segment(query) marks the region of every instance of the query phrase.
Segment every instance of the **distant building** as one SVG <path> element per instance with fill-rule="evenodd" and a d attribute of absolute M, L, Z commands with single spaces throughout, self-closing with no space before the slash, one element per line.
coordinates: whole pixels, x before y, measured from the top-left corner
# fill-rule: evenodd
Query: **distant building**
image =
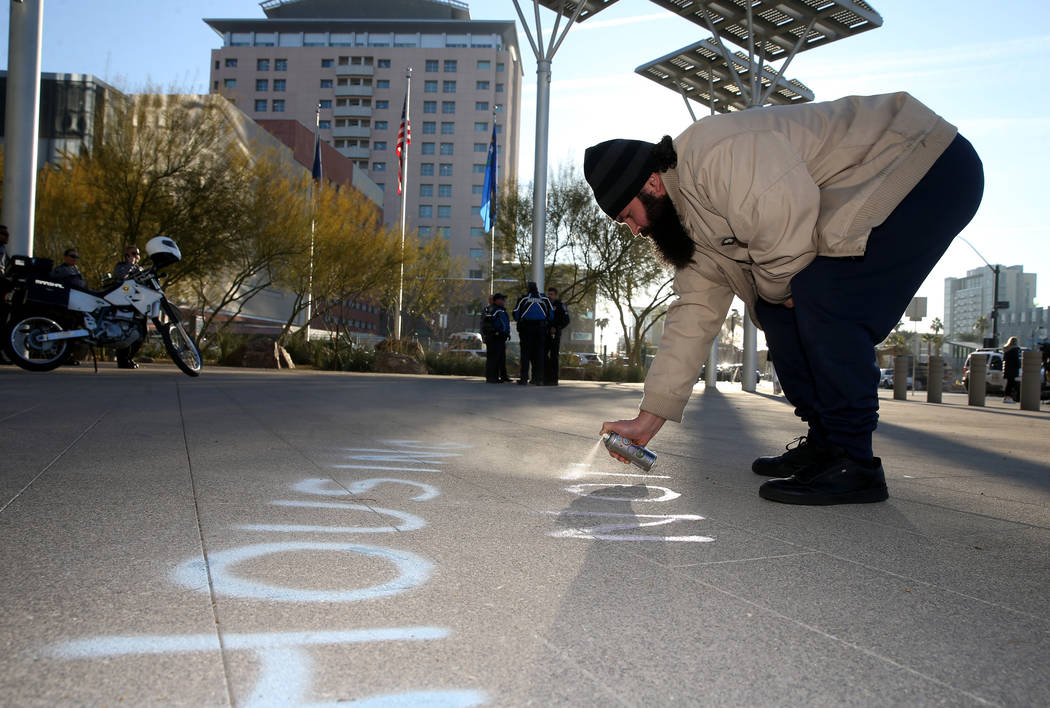
<path fill-rule="evenodd" d="M 514 21 L 470 20 L 468 5 L 452 0 L 270 0 L 261 3 L 266 19 L 204 19 L 222 37 L 222 47 L 211 52 L 211 91 L 226 97 L 255 120 L 290 118 L 313 129 L 320 106 L 319 130 L 323 140 L 365 172 L 382 190 L 384 219 L 389 225 L 399 223 L 398 158 L 395 152 L 407 86 L 406 71 L 412 69 L 410 112 L 411 142 L 407 174 L 407 228 L 425 238 L 447 238 L 451 255 L 465 263 L 461 278 L 478 281 L 478 292 L 487 291 L 490 254 L 480 215 L 487 150 L 495 123 L 500 181 L 517 175 L 522 69 Z"/>
<path fill-rule="evenodd" d="M 985 334 L 991 336 L 991 317 L 995 289 L 993 271 L 986 266 L 968 271 L 964 278 L 945 278 L 944 303 L 944 332 L 950 338 L 974 334 L 974 324 L 982 315 L 989 319 L 989 327 Z M 1022 265 L 1000 266 L 998 298 L 1000 302 L 1008 302 L 1010 307 L 999 310 L 999 332 L 1001 341 L 1004 334 L 1003 323 L 1018 313 L 1034 308 L 1037 274 L 1024 273 Z"/>

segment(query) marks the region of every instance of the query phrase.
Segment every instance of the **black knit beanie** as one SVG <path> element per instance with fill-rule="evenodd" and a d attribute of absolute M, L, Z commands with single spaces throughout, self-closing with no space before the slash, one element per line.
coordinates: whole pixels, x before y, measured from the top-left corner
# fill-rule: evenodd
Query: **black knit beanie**
<path fill-rule="evenodd" d="M 651 154 L 655 144 L 637 140 L 615 139 L 590 147 L 585 151 L 584 174 L 595 195 L 596 200 L 604 212 L 615 219 L 633 198 L 637 196 L 645 182 L 654 171 L 651 167 Z"/>

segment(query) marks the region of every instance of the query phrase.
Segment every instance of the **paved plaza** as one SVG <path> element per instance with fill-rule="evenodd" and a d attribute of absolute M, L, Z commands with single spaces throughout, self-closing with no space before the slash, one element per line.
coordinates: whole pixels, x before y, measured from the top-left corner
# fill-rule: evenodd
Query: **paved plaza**
<path fill-rule="evenodd" d="M 804 429 L 782 397 L 725 386 L 695 393 L 683 425 L 668 424 L 651 445 L 660 458 L 648 475 L 609 459 L 595 444 L 601 421 L 634 416 L 641 385 L 567 381 L 557 388 L 484 385 L 482 379 L 209 368 L 196 380 L 163 363 L 127 371 L 87 365 L 40 375 L 0 366 L 0 598 L 0 704 L 14 706 L 500 706 L 1049 705 L 1050 694 L 1050 407 L 1026 413 L 990 397 L 986 408 L 969 408 L 963 395 L 947 394 L 942 406 L 884 396 L 875 445 L 884 462 L 891 496 L 886 503 L 816 508 L 780 505 L 759 499 L 751 459 L 778 452 Z"/>

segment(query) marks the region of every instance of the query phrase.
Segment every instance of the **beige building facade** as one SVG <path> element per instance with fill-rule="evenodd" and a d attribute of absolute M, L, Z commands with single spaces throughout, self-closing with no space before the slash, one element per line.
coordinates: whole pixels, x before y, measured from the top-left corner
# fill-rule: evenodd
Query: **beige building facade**
<path fill-rule="evenodd" d="M 487 282 L 491 252 L 480 214 L 488 146 L 495 125 L 500 183 L 517 174 L 522 69 L 514 22 L 470 20 L 467 5 L 449 0 L 346 0 L 337 3 L 324 0 L 274 0 L 262 4 L 266 19 L 205 19 L 222 39 L 222 47 L 211 52 L 210 90 L 227 98 L 254 120 L 293 119 L 312 128 L 317 123 L 321 138 L 361 169 L 381 188 L 385 222 L 396 225 L 400 220 L 399 163 L 395 150 L 411 73 L 411 92 L 408 107 L 411 137 L 405 174 L 406 230 L 417 230 L 423 238 L 446 238 L 452 255 L 464 263 L 462 278 Z"/>

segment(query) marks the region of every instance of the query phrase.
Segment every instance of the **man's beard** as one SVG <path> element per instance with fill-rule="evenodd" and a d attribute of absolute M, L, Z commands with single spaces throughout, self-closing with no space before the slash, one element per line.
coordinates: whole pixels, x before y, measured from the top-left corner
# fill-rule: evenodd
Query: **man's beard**
<path fill-rule="evenodd" d="M 684 227 L 669 196 L 656 197 L 641 191 L 638 196 L 645 210 L 649 226 L 640 230 L 642 234 L 651 238 L 656 249 L 659 259 L 667 265 L 680 269 L 691 263 L 695 252 L 695 244 Z"/>

